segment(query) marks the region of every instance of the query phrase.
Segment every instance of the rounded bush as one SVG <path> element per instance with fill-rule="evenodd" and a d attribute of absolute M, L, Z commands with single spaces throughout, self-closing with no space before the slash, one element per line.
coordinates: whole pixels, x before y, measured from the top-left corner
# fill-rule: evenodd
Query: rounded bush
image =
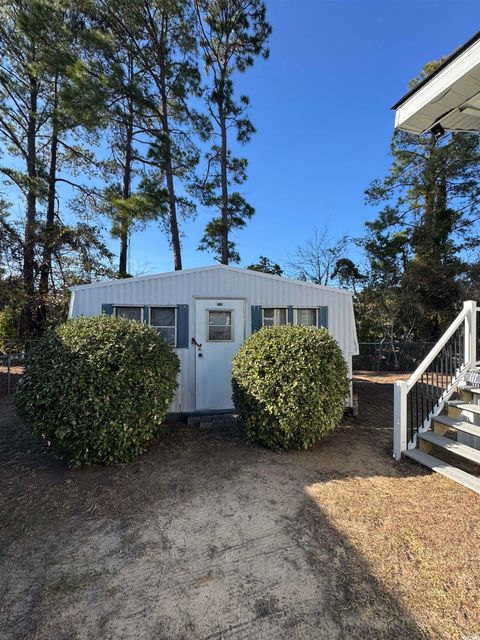
<path fill-rule="evenodd" d="M 345 401 L 349 391 L 348 369 L 341 350 L 335 340 L 327 330 L 298 326 L 283 325 L 260 329 L 247 340 L 234 358 L 232 372 L 233 401 L 240 420 L 250 441 L 258 442 L 274 450 L 296 448 L 306 448 L 329 433 L 340 423 L 345 407 Z"/>
<path fill-rule="evenodd" d="M 16 404 L 19 414 L 35 434 L 46 438 L 59 456 L 76 464 L 126 462 L 143 452 L 148 441 L 154 437 L 165 416 L 174 393 L 179 365 L 178 357 L 150 326 L 121 318 L 103 315 L 99 317 L 81 318 L 70 320 L 42 337 L 28 358 L 24 374 L 17 387 Z"/>

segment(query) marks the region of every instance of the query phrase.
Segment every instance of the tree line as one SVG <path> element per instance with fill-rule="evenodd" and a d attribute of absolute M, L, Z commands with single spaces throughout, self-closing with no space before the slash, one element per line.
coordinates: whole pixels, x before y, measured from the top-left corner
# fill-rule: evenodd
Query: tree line
<path fill-rule="evenodd" d="M 480 136 L 476 133 L 450 133 L 438 138 L 431 131 L 419 136 L 398 130 L 392 137 L 391 148 L 392 163 L 387 177 L 372 182 L 366 192 L 366 204 L 377 209 L 377 217 L 366 224 L 366 234 L 361 243 L 366 257 L 365 279 L 358 300 L 358 313 L 361 318 L 360 339 L 391 336 L 398 340 L 436 340 L 454 319 L 464 300 L 480 298 L 480 238 L 479 231 L 480 211 Z M 428 62 L 416 78 L 411 81 L 409 88 L 413 88 L 440 65 L 443 60 Z"/>
<path fill-rule="evenodd" d="M 244 226 L 255 211 L 240 192 L 247 175 L 247 160 L 234 152 L 256 132 L 248 114 L 249 98 L 235 91 L 235 74 L 246 72 L 259 57 L 267 58 L 270 31 L 264 3 L 258 0 L 0 0 L 0 173 L 3 179 L 0 188 L 0 306 L 8 311 L 21 338 L 35 335 L 64 315 L 68 286 L 106 276 L 128 277 L 128 245 L 131 232 L 155 220 L 168 237 L 174 269 L 182 269 L 181 229 L 194 215 L 198 203 L 211 208 L 212 214 L 199 246 L 224 264 L 240 259 L 231 232 Z M 117 265 L 105 242 L 104 222 L 119 244 Z"/>
<path fill-rule="evenodd" d="M 397 130 L 393 135 L 390 150 L 392 161 L 388 175 L 372 182 L 365 192 L 367 206 L 375 212 L 375 217 L 366 223 L 365 233 L 361 238 L 330 237 L 326 229 L 314 232 L 311 239 L 297 250 L 289 265 L 297 276 L 320 284 L 346 287 L 354 291 L 358 334 L 361 342 L 392 341 L 436 341 L 460 310 L 464 300 L 480 298 L 480 136 L 476 133 L 451 133 L 438 138 L 430 131 L 420 136 Z M 428 63 L 410 84 L 411 89 L 441 64 L 441 60 Z M 364 257 L 352 259 L 352 246 Z"/>
<path fill-rule="evenodd" d="M 267 58 L 270 32 L 264 1 L 257 0 L 0 0 L 0 310 L 0 336 L 25 339 L 65 318 L 70 285 L 105 277 L 128 277 L 128 246 L 131 233 L 154 221 L 161 226 L 170 243 L 173 268 L 182 269 L 182 235 L 200 203 L 213 212 L 198 246 L 224 264 L 241 261 L 232 234 L 245 226 L 255 211 L 240 192 L 247 176 L 247 160 L 235 153 L 256 131 L 249 117 L 249 98 L 234 91 L 237 74 L 247 72 L 259 57 Z M 360 340 L 436 340 L 458 311 L 464 299 L 479 297 L 480 146 L 478 133 L 454 133 L 441 137 L 395 132 L 391 144 L 392 162 L 388 174 L 366 188 L 366 205 L 373 211 L 362 238 L 331 237 L 326 227 L 317 229 L 289 260 L 279 264 L 264 256 L 247 268 L 353 289 Z M 118 242 L 118 262 L 105 243 L 105 227 Z M 435 69 L 440 61 L 427 64 L 411 87 Z"/>

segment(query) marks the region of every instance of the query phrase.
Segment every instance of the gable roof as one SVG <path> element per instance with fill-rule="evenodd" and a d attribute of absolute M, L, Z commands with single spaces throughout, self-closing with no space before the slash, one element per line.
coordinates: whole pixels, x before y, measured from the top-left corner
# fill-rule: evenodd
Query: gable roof
<path fill-rule="evenodd" d="M 352 292 L 334 287 L 326 286 L 304 281 L 247 269 L 239 267 L 234 267 L 227 265 L 220 264 L 187 269 L 178 271 L 166 272 L 128 278 L 101 281 L 89 284 L 79 285 L 70 287 L 70 291 L 74 292 L 94 288 L 114 285 L 118 286 L 123 284 L 148 280 L 168 278 L 186 274 L 219 270 L 224 270 L 242 275 L 273 279 L 278 282 L 287 282 L 291 284 L 297 284 L 302 286 L 314 288 L 344 295 L 353 296 Z"/>

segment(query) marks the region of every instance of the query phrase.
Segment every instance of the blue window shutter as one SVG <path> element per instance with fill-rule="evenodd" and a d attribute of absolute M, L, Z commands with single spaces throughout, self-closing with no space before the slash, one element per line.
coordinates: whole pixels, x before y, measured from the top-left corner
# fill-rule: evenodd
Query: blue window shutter
<path fill-rule="evenodd" d="M 176 348 L 188 348 L 189 344 L 189 314 L 188 305 L 178 305 L 177 310 L 177 341 Z"/>
<path fill-rule="evenodd" d="M 111 315 L 113 315 L 114 305 L 112 304 L 102 304 L 102 314 Z"/>
<path fill-rule="evenodd" d="M 320 306 L 318 309 L 318 327 L 323 327 L 328 329 L 328 306 Z"/>
<path fill-rule="evenodd" d="M 292 306 L 288 306 L 287 309 L 287 324 L 293 324 L 294 320 L 293 308 Z"/>
<path fill-rule="evenodd" d="M 149 324 L 149 308 L 148 306 L 144 306 L 143 309 L 143 321 L 145 324 Z"/>
<path fill-rule="evenodd" d="M 262 328 L 262 307 L 258 305 L 251 305 L 251 332 L 253 333 L 257 331 Z"/>

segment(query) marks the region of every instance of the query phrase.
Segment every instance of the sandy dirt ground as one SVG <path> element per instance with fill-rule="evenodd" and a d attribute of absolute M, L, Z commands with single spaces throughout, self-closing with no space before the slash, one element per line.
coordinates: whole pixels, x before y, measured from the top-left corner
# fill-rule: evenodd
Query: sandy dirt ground
<path fill-rule="evenodd" d="M 479 583 L 480 551 L 480 510 L 477 495 L 409 462 L 396 463 L 391 459 L 392 375 L 359 374 L 355 385 L 359 398 L 360 416 L 346 419 L 332 436 L 307 451 L 278 454 L 245 443 L 239 432 L 169 426 L 141 458 L 131 464 L 70 470 L 29 434 L 15 415 L 11 398 L 0 398 L 0 640 L 181 640 L 357 639 L 448 640 L 480 637 Z"/>

